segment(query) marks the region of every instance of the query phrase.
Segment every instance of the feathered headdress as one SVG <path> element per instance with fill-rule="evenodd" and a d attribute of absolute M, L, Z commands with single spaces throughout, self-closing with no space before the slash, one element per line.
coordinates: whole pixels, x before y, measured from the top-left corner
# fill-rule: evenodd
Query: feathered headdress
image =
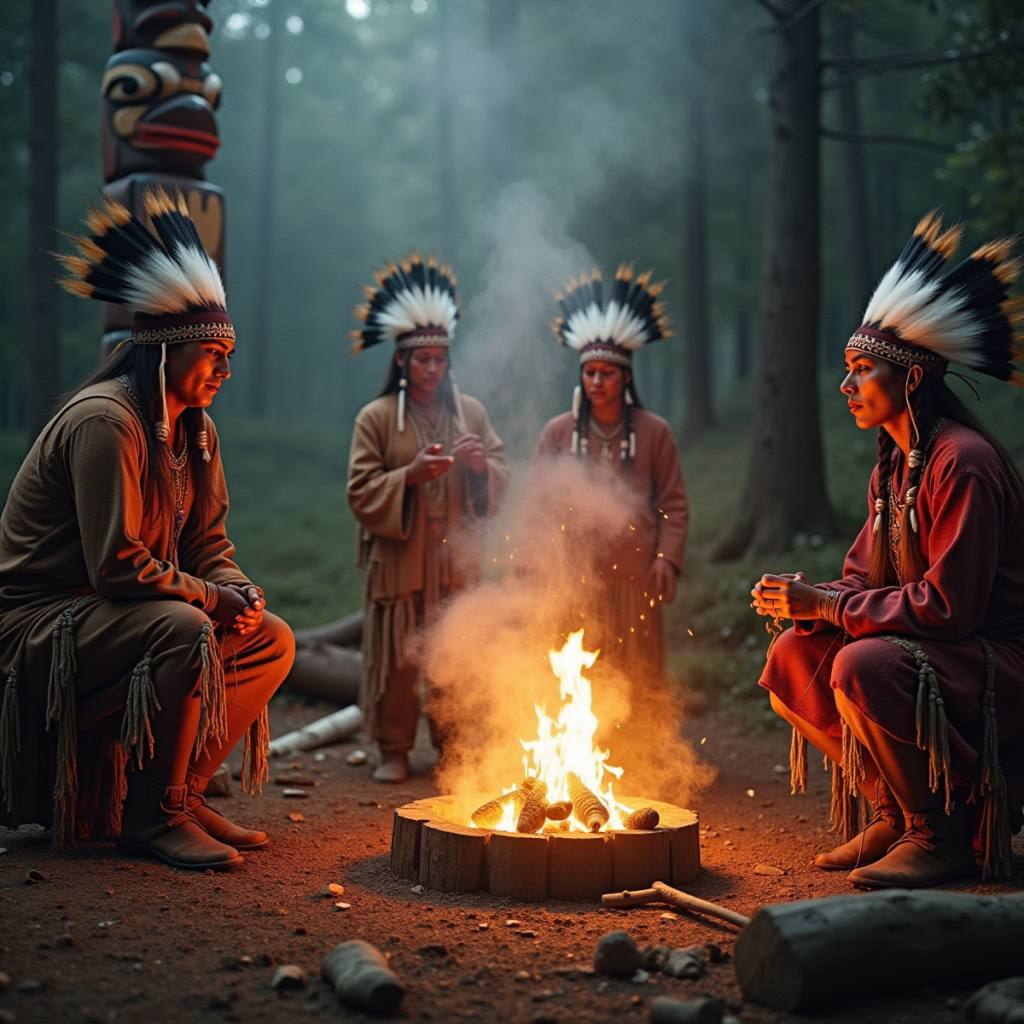
<path fill-rule="evenodd" d="M 920 365 L 925 372 L 944 374 L 952 361 L 1024 388 L 1024 375 L 1012 365 L 1024 359 L 1024 336 L 1019 332 L 1024 320 L 1024 300 L 1010 295 L 1010 288 L 1020 272 L 1021 260 L 1010 257 L 1013 239 L 996 240 L 978 248 L 969 258 L 943 276 L 942 271 L 961 239 L 963 228 L 959 225 L 942 232 L 942 220 L 932 211 L 921 219 L 898 261 L 886 272 L 869 302 L 861 325 L 846 346 L 905 366 Z"/>
<path fill-rule="evenodd" d="M 555 293 L 563 314 L 553 321 L 552 328 L 559 343 L 579 352 L 580 365 L 594 361 L 610 362 L 631 370 L 633 352 L 649 343 L 672 336 L 663 304 L 657 300 L 665 283 L 650 284 L 651 270 L 634 278 L 633 266 L 622 263 L 618 268 L 607 308 L 602 303 L 602 278 L 598 268 L 569 282 L 564 294 Z M 588 437 L 584 416 L 586 405 L 581 387 L 577 385 L 574 391 L 572 411 L 575 423 L 571 443 L 571 454 L 588 454 Z M 623 438 L 620 443 L 620 459 L 636 458 L 636 442 L 632 412 L 634 401 L 633 385 L 630 381 L 625 388 L 626 420 Z"/>
<path fill-rule="evenodd" d="M 395 340 L 399 349 L 450 344 L 459 315 L 455 275 L 448 264 L 439 265 L 433 254 L 425 264 L 419 253 L 414 251 L 397 266 L 385 261 L 385 272 L 374 270 L 376 287 L 364 286 L 368 301 L 355 308 L 355 314 L 366 326 L 351 332 L 354 353 L 361 351 L 388 339 Z"/>
<path fill-rule="evenodd" d="M 602 277 L 597 269 L 570 282 L 563 294 L 555 294 L 563 314 L 552 323 L 552 329 L 560 343 L 580 352 L 580 364 L 598 359 L 615 363 L 628 368 L 632 366 L 632 353 L 643 345 L 671 336 L 663 305 L 657 299 L 665 283 L 650 285 L 651 270 L 633 279 L 633 267 L 622 263 L 618 270 L 607 307 L 602 307 Z"/>
<path fill-rule="evenodd" d="M 166 345 L 204 339 L 234 340 L 235 332 L 227 312 L 225 292 L 218 267 L 205 250 L 180 191 L 170 195 L 159 187 L 146 191 L 143 203 L 156 235 L 122 205 L 104 194 L 102 209 L 90 204 L 85 220 L 90 236 L 71 236 L 79 253 L 57 255 L 67 274 L 59 283 L 72 294 L 127 306 L 132 310 L 132 341 L 137 344 L 161 345 L 160 381 L 163 417 L 155 429 L 159 440 L 166 440 L 169 432 L 165 388 Z M 196 439 L 208 459 L 203 436 Z"/>
<path fill-rule="evenodd" d="M 397 350 L 404 352 L 399 383 L 397 421 L 398 431 L 404 431 L 408 351 L 416 347 L 450 346 L 459 314 L 455 275 L 448 263 L 440 265 L 433 254 L 425 264 L 418 252 L 413 251 L 398 265 L 385 261 L 385 271 L 373 270 L 376 286 L 363 286 L 368 300 L 355 308 L 355 316 L 364 323 L 364 327 L 351 332 L 353 354 L 362 351 L 388 339 L 395 340 Z M 461 400 L 451 369 L 447 373 L 452 387 L 460 431 L 465 431 Z"/>

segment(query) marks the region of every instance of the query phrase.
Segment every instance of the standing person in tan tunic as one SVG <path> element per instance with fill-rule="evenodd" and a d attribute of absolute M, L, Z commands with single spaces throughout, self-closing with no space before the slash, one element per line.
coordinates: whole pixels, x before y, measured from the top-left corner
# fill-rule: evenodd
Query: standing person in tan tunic
<path fill-rule="evenodd" d="M 267 845 L 267 834 L 236 826 L 207 805 L 204 794 L 211 775 L 244 735 L 249 788 L 263 782 L 268 738 L 266 704 L 290 668 L 294 647 L 289 627 L 264 609 L 263 595 L 236 566 L 225 528 L 228 502 L 216 431 L 205 411 L 227 377 L 235 339 L 218 270 L 207 256 L 182 201 L 157 190 L 145 198 L 157 237 L 120 205 L 104 197 L 105 209 L 89 211 L 90 238 L 75 239 L 81 255 L 64 257 L 69 292 L 131 306 L 134 334 L 72 395 L 39 435 L 13 483 L 0 523 L 0 671 L 6 680 L 0 714 L 0 824 L 39 823 L 52 828 L 55 848 L 82 838 L 115 835 L 121 852 L 158 859 L 175 867 L 221 870 L 242 862 L 239 852 Z"/>
<path fill-rule="evenodd" d="M 688 501 L 676 443 L 667 421 L 640 406 L 632 374 L 632 352 L 645 345 L 670 335 L 661 303 L 656 300 L 662 286 L 649 284 L 650 272 L 634 279 L 631 267 L 619 267 L 608 306 L 602 309 L 600 271 L 570 283 L 564 296 L 557 296 L 564 313 L 552 326 L 560 343 L 579 352 L 582 383 L 575 388 L 573 410 L 548 421 L 537 444 L 533 462 L 565 456 L 580 459 L 595 470 L 619 477 L 642 500 L 627 535 L 612 539 L 597 560 L 602 585 L 591 591 L 587 643 L 590 650 L 600 647 L 604 657 L 620 665 L 629 677 L 659 683 L 666 678 L 666 660 L 662 605 L 675 600 L 677 576 L 682 572 L 688 525 Z"/>
<path fill-rule="evenodd" d="M 426 265 L 415 252 L 399 266 L 388 264 L 385 273 L 377 272 L 377 289 L 367 288 L 369 301 L 356 311 L 366 326 L 353 333 L 356 352 L 392 338 L 397 346 L 381 395 L 361 410 L 355 422 L 349 465 L 348 501 L 359 523 L 359 566 L 365 570 L 365 620 L 360 701 L 370 737 L 378 743 L 381 757 L 373 776 L 379 782 L 398 783 L 406 779 L 419 713 L 419 669 L 408 658 L 407 642 L 415 629 L 429 619 L 448 595 L 477 581 L 479 568 L 479 526 L 496 512 L 507 486 L 509 473 L 501 440 L 494 431 L 482 403 L 459 393 L 449 366 L 449 349 L 458 314 L 454 275 L 432 257 Z"/>

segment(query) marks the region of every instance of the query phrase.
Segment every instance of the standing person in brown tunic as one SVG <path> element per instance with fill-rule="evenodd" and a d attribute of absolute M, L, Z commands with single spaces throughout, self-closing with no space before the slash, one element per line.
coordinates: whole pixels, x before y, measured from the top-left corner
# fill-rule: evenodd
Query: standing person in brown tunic
<path fill-rule="evenodd" d="M 860 429 L 878 429 L 878 463 L 870 480 L 867 517 L 838 581 L 810 587 L 802 574 L 763 577 L 752 593 L 759 614 L 795 620 L 772 647 L 761 684 L 771 691 L 772 707 L 793 726 L 793 790 L 805 789 L 808 740 L 833 763 L 833 824 L 848 842 L 815 858 L 823 870 L 849 870 L 852 884 L 869 888 L 933 886 L 976 870 L 975 847 L 987 877 L 1009 877 L 1012 870 L 1010 835 L 1021 827 L 1024 780 L 1024 488 L 1012 458 L 944 382 L 951 361 L 1024 387 L 1024 377 L 1012 364 L 1024 358 L 1021 302 L 1007 293 L 1020 268 L 1006 241 L 988 244 L 943 277 L 940 272 L 955 250 L 962 228 L 941 232 L 941 221 L 931 213 L 921 221 L 900 259 L 883 278 L 846 350 L 848 372 L 841 389 Z M 859 792 L 872 804 L 873 816 L 857 835 L 852 801 Z"/>
<path fill-rule="evenodd" d="M 688 502 L 677 446 L 668 422 L 640 405 L 632 373 L 633 352 L 670 334 L 661 303 L 656 300 L 662 286 L 649 284 L 650 271 L 634 280 L 631 267 L 619 267 L 608 306 L 602 309 L 600 272 L 596 270 L 571 283 L 559 300 L 563 313 L 552 326 L 560 343 L 580 353 L 581 383 L 574 391 L 573 410 L 548 421 L 535 449 L 534 462 L 559 457 L 579 458 L 595 470 L 620 477 L 640 499 L 637 514 L 626 535 L 612 539 L 599 556 L 598 570 L 604 585 L 597 592 L 601 607 L 586 617 L 598 626 L 588 627 L 587 644 L 621 666 L 632 679 L 661 683 L 666 677 L 666 659 L 662 604 L 672 604 L 683 567 L 688 524 Z"/>
<path fill-rule="evenodd" d="M 418 720 L 420 669 L 409 660 L 408 642 L 415 629 L 431 618 L 445 597 L 478 581 L 480 525 L 496 512 L 510 478 L 503 447 L 480 401 L 459 394 L 449 363 L 449 348 L 458 316 L 454 277 L 447 265 L 439 268 L 433 256 L 426 265 L 415 252 L 399 266 L 388 264 L 385 273 L 376 272 L 377 288 L 366 288 L 370 300 L 356 311 L 366 326 L 353 333 L 356 352 L 389 339 L 396 342 L 394 357 L 380 395 L 358 413 L 352 438 L 348 483 L 348 502 L 359 523 L 359 564 L 365 571 L 365 618 L 360 702 L 370 737 L 378 743 L 381 756 L 373 778 L 394 784 L 406 780 Z"/>
<path fill-rule="evenodd" d="M 243 735 L 249 792 L 266 775 L 267 703 L 290 667 L 294 646 L 288 625 L 265 611 L 262 594 L 231 560 L 234 550 L 224 531 L 228 502 L 216 431 L 205 411 L 228 376 L 234 336 L 217 267 L 207 256 L 180 197 L 157 191 L 146 196 L 146 208 L 158 238 L 110 198 L 87 216 L 91 237 L 75 239 L 80 255 L 63 257 L 69 292 L 128 305 L 133 311 L 133 334 L 65 403 L 37 438 L 13 484 L 0 523 L 0 668 L 6 681 L 0 715 L 0 822 L 9 827 L 31 822 L 51 827 L 55 848 L 82 838 L 115 835 L 121 852 L 156 858 L 175 867 L 220 870 L 242 862 L 238 852 L 267 845 L 267 834 L 235 826 L 211 808 L 203 796 L 212 774 Z"/>

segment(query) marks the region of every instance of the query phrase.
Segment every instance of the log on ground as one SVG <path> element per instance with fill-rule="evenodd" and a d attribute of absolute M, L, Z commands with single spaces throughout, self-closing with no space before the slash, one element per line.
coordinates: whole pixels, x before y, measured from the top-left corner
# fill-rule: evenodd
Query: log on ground
<path fill-rule="evenodd" d="M 789 903 L 761 908 L 736 942 L 734 956 L 737 977 L 747 999 L 777 1010 L 799 1012 L 881 994 L 918 991 L 921 987 L 963 987 L 1024 973 L 1024 895 L 994 896 L 917 891 L 895 891 Z"/>
<path fill-rule="evenodd" d="M 297 648 L 293 666 L 283 685 L 289 690 L 310 697 L 341 705 L 349 705 L 357 702 L 362 666 L 362 655 L 359 651 L 329 643 L 320 642 Z"/>

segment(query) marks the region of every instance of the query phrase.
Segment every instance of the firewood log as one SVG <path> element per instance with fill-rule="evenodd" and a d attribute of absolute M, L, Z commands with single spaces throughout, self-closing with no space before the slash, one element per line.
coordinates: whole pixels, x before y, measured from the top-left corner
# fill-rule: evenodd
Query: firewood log
<path fill-rule="evenodd" d="M 520 833 L 535 833 L 543 826 L 546 820 L 546 812 L 548 807 L 547 796 L 548 786 L 542 781 L 537 781 L 536 785 L 530 790 L 517 820 L 516 831 Z"/>
<path fill-rule="evenodd" d="M 645 807 L 634 811 L 624 819 L 623 824 L 626 830 L 651 830 L 656 829 L 660 821 L 660 816 L 657 810 L 649 807 Z"/>
<path fill-rule="evenodd" d="M 915 992 L 924 987 L 964 987 L 1024 973 L 1024 894 L 993 896 L 924 891 L 895 891 L 794 902 L 761 908 L 737 940 L 734 952 L 736 975 L 747 999 L 780 1011 L 804 1012 L 810 1008 L 847 1004 L 852 998 L 874 996 L 884 992 Z"/>
<path fill-rule="evenodd" d="M 517 789 L 512 791 L 485 803 L 471 814 L 471 820 L 476 827 L 484 829 L 494 828 L 501 820 L 510 803 L 515 805 L 515 811 L 517 818 L 526 801 L 526 797 L 537 783 L 535 778 L 527 777 Z"/>
<path fill-rule="evenodd" d="M 364 612 L 361 610 L 317 627 L 295 630 L 294 635 L 297 648 L 324 643 L 345 647 L 358 647 L 361 643 L 364 624 Z"/>
<path fill-rule="evenodd" d="M 609 813 L 607 809 L 598 797 L 586 787 L 575 773 L 567 772 L 566 777 L 569 793 L 576 818 L 592 832 L 598 832 L 609 819 Z"/>
<path fill-rule="evenodd" d="M 557 801 L 549 804 L 547 810 L 547 817 L 549 821 L 562 821 L 568 819 L 574 810 L 571 801 L 565 801 Z"/>
<path fill-rule="evenodd" d="M 392 1013 L 403 999 L 405 989 L 398 977 L 391 971 L 386 960 L 376 948 L 360 939 L 338 944 L 321 962 L 321 977 L 333 987 L 341 1002 L 351 1008 L 377 1014 Z"/>

